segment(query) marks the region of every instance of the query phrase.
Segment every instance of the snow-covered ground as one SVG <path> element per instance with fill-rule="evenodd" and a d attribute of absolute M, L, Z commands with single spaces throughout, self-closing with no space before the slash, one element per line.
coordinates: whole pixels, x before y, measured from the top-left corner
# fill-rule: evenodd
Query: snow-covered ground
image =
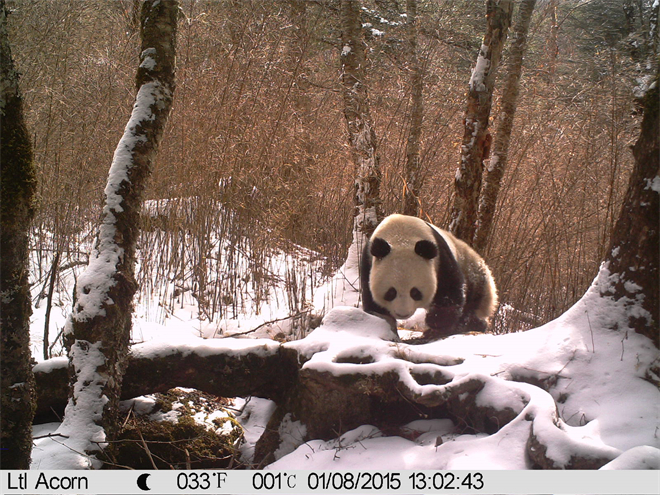
<path fill-rule="evenodd" d="M 281 344 L 313 357 L 305 365 L 340 374 L 355 364 L 334 362 L 339 354 L 369 353 L 373 370 L 398 369 L 404 377 L 413 366 L 440 366 L 456 380 L 478 376 L 487 383 L 477 399 L 491 405 L 509 404 L 521 414 L 494 434 L 465 434 L 449 419 L 418 420 L 407 425 L 410 435 L 389 437 L 372 425 L 364 425 L 330 441 L 312 439 L 302 443 L 304 425 L 291 420 L 280 429 L 284 440 L 270 469 L 530 469 L 524 449 L 530 432 L 529 414 L 537 418 L 552 418 L 557 412 L 560 426 L 538 421 L 536 434 L 558 446 L 556 452 L 548 452 L 559 462 L 582 448 L 599 451 L 616 460 L 605 467 L 619 469 L 660 468 L 660 401 L 659 382 L 660 354 L 650 340 L 626 328 L 625 307 L 600 294 L 599 287 L 610 283 L 604 267 L 585 296 L 560 318 L 531 331 L 501 335 L 459 335 L 426 345 L 409 346 L 391 341 L 391 331 L 385 321 L 358 310 L 356 248 L 343 268 L 312 297 L 315 305 L 328 311 L 322 325 L 305 338 Z M 139 353 L 160 352 L 181 345 L 193 352 L 218 335 L 219 322 L 203 321 L 193 301 L 182 295 L 176 310 L 154 319 L 153 308 L 161 304 L 156 300 L 139 299 L 134 320 L 133 340 Z M 36 439 L 32 455 L 34 469 L 61 469 L 85 466 L 85 459 L 71 451 L 62 437 Z M 236 402 L 246 429 L 245 442 L 240 449 L 247 461 L 274 408 L 272 402 L 254 398 L 246 404 L 242 398 Z M 32 339 L 36 359 L 40 360 L 45 308 L 41 305 L 33 314 Z M 253 329 L 276 314 L 225 322 L 224 337 L 229 327 L 238 332 Z M 67 310 L 65 289 L 61 308 L 54 308 L 51 318 L 51 341 L 63 325 Z M 268 324 L 245 338 L 270 338 L 276 333 L 289 331 L 285 321 L 281 329 Z M 249 347 L 252 343 L 227 339 L 210 347 Z M 36 437 L 55 430 L 57 423 L 35 427 Z M 410 386 L 419 388 L 420 393 L 432 392 L 434 385 L 419 386 L 411 381 Z M 400 358 L 403 348 L 412 358 L 413 364 Z M 548 392 L 529 383 L 549 383 Z M 252 344 L 264 345 L 263 339 Z M 39 367 L 52 365 L 44 361 Z"/>
<path fill-rule="evenodd" d="M 464 362 L 448 367 L 457 377 L 486 375 L 494 379 L 478 399 L 490 403 L 515 403 L 515 394 L 526 395 L 530 411 L 536 408 L 535 414 L 551 417 L 556 403 L 566 437 L 556 443 L 580 450 L 580 444 L 611 453 L 612 457 L 626 453 L 613 462 L 610 467 L 633 469 L 649 468 L 660 469 L 660 395 L 657 375 L 658 351 L 648 339 L 632 332 L 609 330 L 610 317 L 620 311 L 610 300 L 602 298 L 594 286 L 571 310 L 556 320 L 536 329 L 521 333 L 502 335 L 462 335 L 414 348 L 413 353 L 426 353 L 439 361 L 460 357 Z M 337 440 L 308 442 L 270 466 L 274 469 L 391 469 L 526 469 L 530 467 L 524 452 L 530 426 L 523 412 L 517 418 L 494 434 L 457 434 L 455 424 L 445 419 L 419 420 L 408 425 L 413 440 L 396 437 L 386 437 L 377 428 L 367 425 L 347 433 Z M 317 361 L 332 362 L 322 354 L 336 355 L 365 343 L 347 343 L 351 335 L 359 332 L 345 317 L 346 327 L 336 333 L 337 341 L 324 352 L 316 354 L 310 365 Z M 504 382 L 509 379 L 539 381 L 556 376 L 556 383 L 550 388 L 551 401 L 539 388 L 528 384 Z M 387 366 L 388 345 L 374 343 L 369 350 L 382 366 Z M 336 329 L 339 311 L 348 316 L 345 310 L 335 310 L 333 320 L 316 331 Z M 553 457 L 568 461 L 571 453 L 554 452 Z M 306 340 L 313 341 L 314 333 L 305 340 L 290 344 L 301 348 Z M 561 433 L 557 428 L 550 436 Z"/>

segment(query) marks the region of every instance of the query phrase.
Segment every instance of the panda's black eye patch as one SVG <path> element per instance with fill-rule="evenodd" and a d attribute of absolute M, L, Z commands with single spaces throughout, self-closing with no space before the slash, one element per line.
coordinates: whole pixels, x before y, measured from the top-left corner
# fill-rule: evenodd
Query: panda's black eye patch
<path fill-rule="evenodd" d="M 422 300 L 423 296 L 420 290 L 416 288 L 412 288 L 410 292 L 410 295 L 413 300 L 418 301 Z"/>
<path fill-rule="evenodd" d="M 389 243 L 383 239 L 377 237 L 371 242 L 370 251 L 373 257 L 379 258 L 383 258 L 388 255 L 391 251 L 391 247 Z"/>
<path fill-rule="evenodd" d="M 435 258 L 438 254 L 438 250 L 436 245 L 430 241 L 426 240 L 419 240 L 415 245 L 415 253 L 420 256 L 424 258 L 429 260 Z"/>
<path fill-rule="evenodd" d="M 392 301 L 396 298 L 397 294 L 397 292 L 395 288 L 394 287 L 390 287 L 384 296 L 385 301 L 391 302 Z"/>

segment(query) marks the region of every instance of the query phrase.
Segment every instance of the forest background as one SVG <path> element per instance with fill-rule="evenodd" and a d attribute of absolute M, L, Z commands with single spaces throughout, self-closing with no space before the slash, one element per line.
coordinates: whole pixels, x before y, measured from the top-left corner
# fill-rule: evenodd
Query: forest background
<path fill-rule="evenodd" d="M 265 298 L 273 277 L 268 263 L 274 248 L 298 252 L 301 246 L 322 262 L 327 276 L 344 262 L 351 237 L 355 172 L 351 161 L 341 95 L 340 66 L 341 37 L 338 1 L 185 1 L 181 3 L 175 99 L 147 194 L 143 229 L 157 235 L 143 236 L 138 275 L 142 293 L 169 291 L 173 279 L 181 290 L 191 290 L 208 320 L 239 313 L 242 305 Z M 534 326 L 560 315 L 586 291 L 604 257 L 632 167 L 631 146 L 638 134 L 639 115 L 634 93 L 650 70 L 647 65 L 654 41 L 649 22 L 658 7 L 650 0 L 552 0 L 538 3 L 531 24 L 509 160 L 496 210 L 492 234 L 482 254 L 493 270 L 507 319 L 496 324 L 496 331 L 514 331 Z M 19 72 L 38 173 L 38 207 L 31 241 L 41 272 L 34 275 L 40 285 L 64 268 L 88 262 L 86 250 L 97 230 L 107 171 L 133 102 L 135 65 L 139 43 L 138 1 L 41 1 L 8 2 L 12 12 L 9 32 Z M 456 169 L 459 161 L 467 85 L 486 26 L 483 1 L 419 1 L 418 55 L 423 67 L 423 118 L 420 159 L 425 181 L 419 199 L 423 216 L 444 227 L 448 226 Z M 411 80 L 405 46 L 405 3 L 392 0 L 363 1 L 362 22 L 367 52 L 366 78 L 382 170 L 382 210 L 388 214 L 402 210 L 407 137 L 410 129 Z M 308 308 L 308 264 L 290 266 L 288 304 L 293 315 Z M 221 256 L 215 251 L 210 232 L 218 232 L 249 256 L 248 277 L 238 269 L 239 256 Z M 498 75 L 492 117 L 497 118 L 507 52 Z M 211 277 L 209 266 L 227 276 Z"/>

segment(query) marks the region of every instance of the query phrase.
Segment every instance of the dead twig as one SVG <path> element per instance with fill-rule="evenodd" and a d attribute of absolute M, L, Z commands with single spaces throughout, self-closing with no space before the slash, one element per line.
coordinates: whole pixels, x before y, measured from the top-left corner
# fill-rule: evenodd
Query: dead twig
<path fill-rule="evenodd" d="M 136 430 L 140 438 L 141 443 L 142 447 L 145 451 L 153 468 L 153 469 L 158 470 L 158 467 L 156 465 L 151 453 L 145 440 L 137 423 L 137 421 L 135 421 L 136 426 Z M 135 415 L 133 411 L 131 411 L 132 415 L 135 420 Z M 187 449 L 186 452 L 187 454 Z"/>
<path fill-rule="evenodd" d="M 311 313 L 311 310 L 303 311 L 294 315 L 290 315 L 285 317 L 279 318 L 265 322 L 250 330 L 244 332 L 236 333 L 220 337 L 218 337 L 222 339 L 227 338 L 232 338 L 237 336 L 241 336 L 253 333 L 264 327 L 278 322 L 287 320 L 291 319 L 292 320 L 299 317 Z"/>

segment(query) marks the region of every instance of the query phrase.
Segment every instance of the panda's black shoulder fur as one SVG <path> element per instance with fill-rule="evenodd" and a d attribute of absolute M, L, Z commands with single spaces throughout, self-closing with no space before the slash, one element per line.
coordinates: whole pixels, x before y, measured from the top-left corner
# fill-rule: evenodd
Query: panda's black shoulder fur
<path fill-rule="evenodd" d="M 439 259 L 438 268 L 438 287 L 433 301 L 433 305 L 440 306 L 457 305 L 462 307 L 464 303 L 464 290 L 465 278 L 456 258 L 447 242 L 437 229 L 427 222 L 426 222 L 433 234 L 438 250 Z"/>
<path fill-rule="evenodd" d="M 388 316 L 389 312 L 374 301 L 370 285 L 370 276 L 372 264 L 372 242 L 370 238 L 365 244 L 362 251 L 362 256 L 359 265 L 362 302 L 364 312 L 379 314 Z"/>

